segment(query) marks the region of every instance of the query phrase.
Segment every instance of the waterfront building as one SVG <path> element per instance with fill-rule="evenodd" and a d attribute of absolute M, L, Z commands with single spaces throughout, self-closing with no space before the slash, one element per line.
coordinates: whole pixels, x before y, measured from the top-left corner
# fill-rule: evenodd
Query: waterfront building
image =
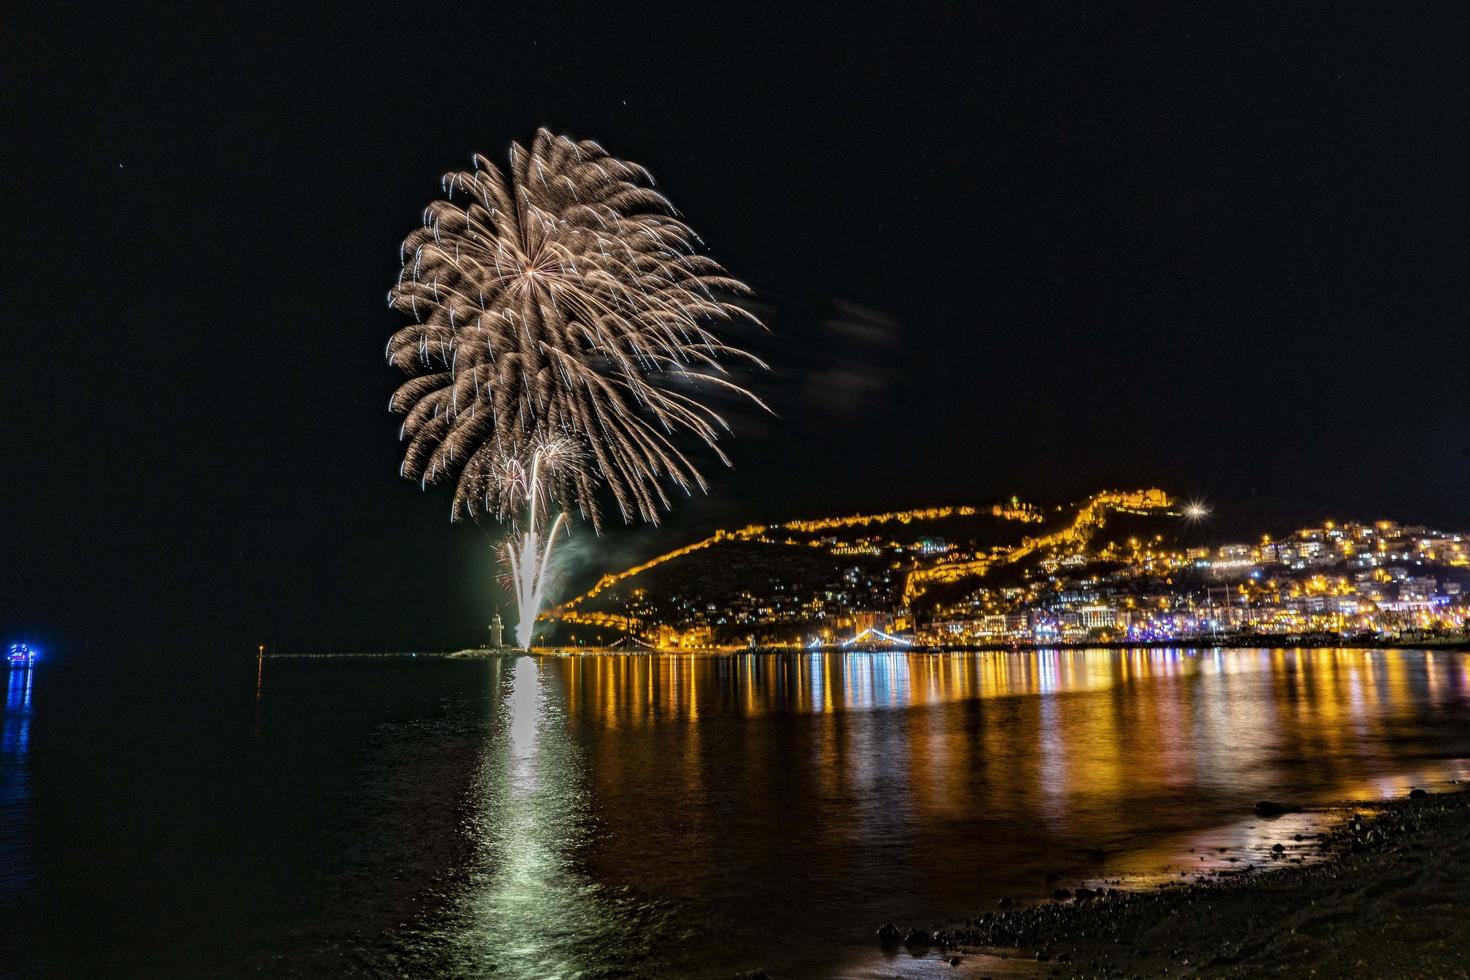
<path fill-rule="evenodd" d="M 1098 604 L 1084 606 L 1078 609 L 1078 614 L 1083 628 L 1088 630 L 1099 629 L 1114 629 L 1117 625 L 1117 612 L 1111 606 Z"/>

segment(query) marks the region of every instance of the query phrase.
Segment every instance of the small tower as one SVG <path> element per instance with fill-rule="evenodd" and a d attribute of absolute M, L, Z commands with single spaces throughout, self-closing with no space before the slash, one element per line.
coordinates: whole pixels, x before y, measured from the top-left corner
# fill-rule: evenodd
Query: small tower
<path fill-rule="evenodd" d="M 501 617 L 497 611 L 494 615 L 489 625 L 490 637 L 490 648 L 498 648 L 503 646 L 503 623 Z"/>

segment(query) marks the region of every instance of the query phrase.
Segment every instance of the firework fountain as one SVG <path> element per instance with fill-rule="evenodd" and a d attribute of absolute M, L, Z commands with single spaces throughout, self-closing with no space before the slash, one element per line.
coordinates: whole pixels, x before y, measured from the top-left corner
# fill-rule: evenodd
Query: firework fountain
<path fill-rule="evenodd" d="M 545 599 L 551 558 L 557 532 L 565 520 L 565 513 L 559 513 L 546 533 L 543 541 L 534 523 L 519 535 L 519 542 L 514 535 L 503 546 L 513 585 L 519 616 L 516 628 L 517 644 L 528 650 L 532 644 L 535 624 Z"/>
<path fill-rule="evenodd" d="M 549 482 L 542 482 L 542 467 L 547 467 L 549 477 L 574 452 L 565 443 L 552 442 L 534 447 L 530 469 L 520 468 L 526 479 L 512 483 L 525 499 L 525 519 L 520 531 L 513 529 L 502 550 L 519 614 L 516 630 L 517 644 L 528 650 L 532 643 L 536 621 L 546 597 L 552 557 L 557 535 L 565 523 L 565 511 L 558 512 L 548 527 L 542 530 L 546 515 L 553 503 Z"/>
<path fill-rule="evenodd" d="M 759 320 L 723 297 L 751 292 L 695 246 L 697 239 L 641 166 L 611 157 L 600 145 L 539 131 L 529 149 L 513 143 L 505 172 L 483 156 L 474 156 L 474 169 L 444 176 L 445 199 L 432 202 L 401 248 L 403 266 L 388 305 L 414 318 L 388 341 L 387 360 L 409 375 L 389 403 L 404 418 L 400 434 L 406 442 L 401 473 L 424 486 L 453 477 L 452 519 L 484 517 L 512 525 L 503 551 L 520 611 L 517 639 L 526 646 L 547 590 L 554 539 L 569 522 L 569 506 L 600 531 L 599 489 L 612 496 L 624 521 L 656 522 L 671 505 L 665 482 L 688 492 L 707 489 L 704 477 L 675 443 L 684 434 L 730 464 L 715 442 L 727 424 L 698 394 L 701 388 L 760 400 L 726 376 L 728 361 L 764 370 L 758 358 L 725 343 L 709 329 L 715 321 Z"/>

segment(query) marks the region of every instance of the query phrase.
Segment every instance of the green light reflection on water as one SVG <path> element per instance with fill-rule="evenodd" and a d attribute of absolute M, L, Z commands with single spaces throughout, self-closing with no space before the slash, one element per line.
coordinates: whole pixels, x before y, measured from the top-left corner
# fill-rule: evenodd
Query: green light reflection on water
<path fill-rule="evenodd" d="M 473 866 L 449 929 L 450 962 L 444 965 L 453 975 L 494 975 L 498 977 L 579 977 L 619 974 L 649 966 L 647 934 L 660 914 L 653 908 L 607 891 L 579 868 L 576 857 L 592 836 L 585 759 L 567 731 L 565 698 L 560 679 L 534 658 L 524 656 L 494 665 L 493 698 L 497 716 L 474 783 L 472 811 L 465 830 L 476 847 Z"/>

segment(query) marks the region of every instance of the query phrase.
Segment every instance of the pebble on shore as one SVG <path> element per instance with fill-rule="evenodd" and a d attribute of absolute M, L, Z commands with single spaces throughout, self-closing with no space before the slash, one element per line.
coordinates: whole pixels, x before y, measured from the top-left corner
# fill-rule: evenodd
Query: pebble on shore
<path fill-rule="evenodd" d="M 1044 962 L 1094 962 L 1102 975 L 1125 975 L 1183 966 L 1190 971 L 1208 966 L 1211 975 L 1252 976 L 1289 970 L 1331 975 L 1363 975 L 1362 963 L 1374 964 L 1376 975 L 1453 975 L 1464 966 L 1461 951 L 1470 947 L 1470 904 L 1465 898 L 1470 877 L 1470 791 L 1435 794 L 1419 789 L 1395 801 L 1362 804 L 1312 839 L 1324 859 L 1306 864 L 1297 856 L 1250 873 L 1231 872 L 1217 880 L 1137 892 L 1056 888 L 1054 901 L 1027 906 L 1003 899 L 996 910 L 931 931 L 914 930 L 942 949 L 974 947 L 1021 952 Z M 1271 847 L 1272 857 L 1283 857 L 1287 847 L 1279 842 Z M 897 934 L 899 928 L 886 922 L 879 935 Z M 1415 916 L 1402 916 L 1402 902 L 1414 906 Z"/>

